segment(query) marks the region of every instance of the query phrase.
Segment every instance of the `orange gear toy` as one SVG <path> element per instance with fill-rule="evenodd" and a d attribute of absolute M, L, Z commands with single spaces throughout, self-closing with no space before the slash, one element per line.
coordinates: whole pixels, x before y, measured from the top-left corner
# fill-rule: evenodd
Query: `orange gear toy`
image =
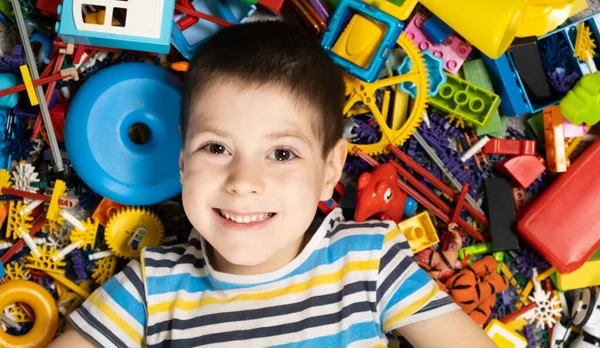
<path fill-rule="evenodd" d="M 482 326 L 489 318 L 496 301 L 495 294 L 504 291 L 508 288 L 508 281 L 504 276 L 496 273 L 498 267 L 498 263 L 493 256 L 487 256 L 465 268 L 451 277 L 446 281 L 443 289 L 478 325 Z"/>

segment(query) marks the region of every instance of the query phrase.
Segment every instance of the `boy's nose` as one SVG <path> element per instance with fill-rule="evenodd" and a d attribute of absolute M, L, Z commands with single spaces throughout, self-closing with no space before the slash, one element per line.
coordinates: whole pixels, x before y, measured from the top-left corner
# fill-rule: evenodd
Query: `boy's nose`
<path fill-rule="evenodd" d="M 237 163 L 232 168 L 226 184 L 226 189 L 228 193 L 243 196 L 254 194 L 262 194 L 264 190 L 264 177 L 261 170 L 259 169 L 260 165 L 259 164 L 249 165 L 245 165 L 241 163 Z"/>

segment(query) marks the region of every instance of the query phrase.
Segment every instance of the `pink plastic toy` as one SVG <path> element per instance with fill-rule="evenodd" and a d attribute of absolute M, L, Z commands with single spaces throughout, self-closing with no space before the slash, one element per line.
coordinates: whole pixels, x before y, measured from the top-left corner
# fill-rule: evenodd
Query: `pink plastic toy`
<path fill-rule="evenodd" d="M 573 124 L 563 116 L 563 127 L 564 137 L 567 138 L 571 138 L 583 136 L 587 133 L 587 130 L 585 124 L 584 124 L 577 126 Z"/>
<path fill-rule="evenodd" d="M 424 23 L 428 18 L 424 15 L 417 12 L 413 17 L 405 29 L 404 32 L 415 44 L 420 50 L 429 50 L 437 57 L 441 58 L 444 63 L 444 70 L 452 74 L 456 74 L 472 50 L 472 47 L 461 40 L 454 34 L 444 41 L 441 45 L 437 45 L 430 40 L 421 28 Z"/>

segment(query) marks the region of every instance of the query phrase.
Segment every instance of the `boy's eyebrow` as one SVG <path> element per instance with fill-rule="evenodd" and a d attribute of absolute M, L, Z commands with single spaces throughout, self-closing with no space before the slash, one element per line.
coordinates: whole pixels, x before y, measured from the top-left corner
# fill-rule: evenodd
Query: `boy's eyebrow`
<path fill-rule="evenodd" d="M 294 131 L 278 131 L 280 132 L 275 132 L 268 135 L 267 137 L 273 139 L 278 139 L 286 137 L 291 137 L 296 138 L 308 144 L 310 144 L 310 143 L 306 137 L 300 132 Z"/>
<path fill-rule="evenodd" d="M 190 135 L 190 139 L 191 139 L 200 134 L 205 133 L 212 133 L 220 137 L 228 138 L 232 137 L 231 136 L 229 132 L 214 128 L 208 125 L 203 125 L 200 129 L 196 130 L 193 131 Z"/>

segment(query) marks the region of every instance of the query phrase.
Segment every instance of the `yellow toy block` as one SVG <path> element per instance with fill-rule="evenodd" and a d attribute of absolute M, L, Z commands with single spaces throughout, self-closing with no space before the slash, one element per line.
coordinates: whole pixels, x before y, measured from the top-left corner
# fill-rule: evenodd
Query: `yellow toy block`
<path fill-rule="evenodd" d="M 494 319 L 486 326 L 485 331 L 487 334 L 494 342 L 499 348 L 526 348 L 528 344 L 527 340 L 522 336 L 512 330 L 507 326 L 498 320 Z"/>
<path fill-rule="evenodd" d="M 333 52 L 353 63 L 364 68 L 368 67 L 382 40 L 387 29 L 385 25 L 369 18 L 356 14 L 352 18 L 332 48 Z"/>
<path fill-rule="evenodd" d="M 22 78 L 26 88 L 27 95 L 29 99 L 32 106 L 35 106 L 39 104 L 39 103 L 35 90 L 31 76 L 27 65 L 23 65 L 19 67 L 22 75 Z"/>
<path fill-rule="evenodd" d="M 563 291 L 594 286 L 600 286 L 600 258 L 596 258 L 588 261 L 581 267 L 573 272 L 566 274 L 557 273 L 557 285 L 560 290 Z"/>
<path fill-rule="evenodd" d="M 507 328 L 508 328 L 514 332 L 521 331 L 523 331 L 526 324 L 527 325 L 528 324 L 526 319 L 522 317 L 513 320 L 505 324 Z"/>
<path fill-rule="evenodd" d="M 423 212 L 399 223 L 398 227 L 402 234 L 404 234 L 408 241 L 414 254 L 416 253 L 438 243 L 439 243 L 439 238 L 431 220 L 427 212 Z"/>

